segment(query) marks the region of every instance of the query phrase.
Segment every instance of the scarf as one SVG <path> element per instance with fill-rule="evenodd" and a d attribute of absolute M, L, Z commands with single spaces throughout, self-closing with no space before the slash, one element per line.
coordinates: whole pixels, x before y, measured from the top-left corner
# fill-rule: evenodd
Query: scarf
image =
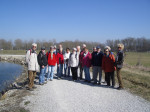
<path fill-rule="evenodd" d="M 51 59 L 53 59 L 53 51 L 50 51 L 51 55 Z"/>

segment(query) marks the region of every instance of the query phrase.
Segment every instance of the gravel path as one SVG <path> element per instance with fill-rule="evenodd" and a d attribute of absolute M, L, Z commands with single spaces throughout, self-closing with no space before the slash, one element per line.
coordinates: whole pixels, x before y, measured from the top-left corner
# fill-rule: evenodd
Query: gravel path
<path fill-rule="evenodd" d="M 37 86 L 38 88 L 31 92 L 34 95 L 24 97 L 24 101 L 20 104 L 23 108 L 24 107 L 32 112 L 150 112 L 150 102 L 148 102 L 141 98 L 133 95 L 124 90 L 119 91 L 115 89 L 109 88 L 105 86 L 94 86 L 91 84 L 80 81 L 76 82 L 74 82 L 68 79 L 60 80 L 55 79 L 52 81 L 50 81 L 46 84 L 42 86 L 38 85 Z M 31 102 L 27 105 L 25 105 L 25 102 Z"/>

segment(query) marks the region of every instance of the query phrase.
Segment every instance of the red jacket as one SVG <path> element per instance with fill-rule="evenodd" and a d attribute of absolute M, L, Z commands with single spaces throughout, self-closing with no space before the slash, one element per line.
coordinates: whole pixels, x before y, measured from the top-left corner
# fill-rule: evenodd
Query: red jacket
<path fill-rule="evenodd" d="M 114 64 L 115 62 L 115 58 L 113 54 L 109 53 L 109 54 L 108 58 L 105 54 L 103 57 L 102 62 L 102 68 L 104 71 L 105 72 L 112 72 L 116 70 L 116 68 Z"/>
<path fill-rule="evenodd" d="M 84 55 L 84 51 L 81 51 L 79 56 L 79 60 L 80 64 L 82 64 L 82 60 L 84 56 L 83 53 Z"/>
<path fill-rule="evenodd" d="M 57 53 L 57 64 L 64 64 L 64 58 L 62 53 Z"/>
<path fill-rule="evenodd" d="M 54 66 L 56 65 L 57 58 L 55 54 L 53 52 L 53 58 L 52 60 L 51 54 L 52 53 L 48 52 L 46 54 L 48 61 L 48 65 L 51 66 L 51 65 Z"/>
<path fill-rule="evenodd" d="M 92 56 L 91 53 L 87 52 L 89 53 L 84 57 L 84 53 L 83 56 L 82 63 L 82 67 L 87 66 L 87 67 L 91 67 Z"/>

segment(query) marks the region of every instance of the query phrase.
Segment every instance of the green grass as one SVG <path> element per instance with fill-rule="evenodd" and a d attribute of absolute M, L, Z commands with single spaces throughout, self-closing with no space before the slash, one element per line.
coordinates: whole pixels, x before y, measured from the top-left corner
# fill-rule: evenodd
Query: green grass
<path fill-rule="evenodd" d="M 137 66 L 138 65 L 146 67 L 150 67 L 150 53 L 148 52 L 126 52 L 125 55 L 125 63 L 126 63 L 133 66 Z"/>

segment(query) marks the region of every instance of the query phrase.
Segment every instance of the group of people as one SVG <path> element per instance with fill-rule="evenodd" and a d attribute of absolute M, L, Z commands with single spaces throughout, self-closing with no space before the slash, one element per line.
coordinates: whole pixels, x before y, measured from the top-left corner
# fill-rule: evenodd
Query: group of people
<path fill-rule="evenodd" d="M 91 54 L 85 44 L 84 43 L 81 50 L 79 46 L 75 47 L 71 50 L 67 47 L 65 51 L 60 43 L 58 50 L 55 46 L 50 46 L 50 48 L 48 52 L 45 51 L 45 47 L 42 47 L 38 55 L 36 51 L 37 45 L 38 44 L 32 43 L 32 48 L 27 51 L 26 56 L 26 61 L 28 64 L 28 77 L 29 81 L 28 88 L 29 90 L 33 90 L 35 88 L 34 84 L 34 80 L 36 76 L 36 72 L 38 72 L 40 66 L 39 83 L 41 85 L 45 84 L 48 81 L 53 81 L 54 74 L 54 70 L 58 72 L 56 74 L 58 79 L 61 79 L 63 77 L 70 77 L 72 73 L 72 79 L 73 81 L 82 80 L 89 83 L 93 80 L 93 84 L 97 84 L 101 85 L 102 79 L 102 70 L 104 71 L 105 75 L 105 80 L 107 84 L 107 86 L 111 86 L 114 87 L 115 85 L 115 74 L 114 72 L 116 71 L 119 84 L 118 90 L 123 89 L 122 79 L 121 74 L 120 72 L 123 65 L 124 57 L 123 48 L 124 50 L 124 45 L 122 44 L 118 44 L 118 50 L 116 55 L 116 59 L 115 57 L 109 46 L 104 47 L 104 53 L 101 49 L 100 46 L 94 47 L 93 46 L 93 51 Z M 92 79 L 90 73 L 91 75 L 90 69 L 92 66 Z M 83 77 L 83 70 L 84 72 L 84 80 Z M 99 75 L 99 79 L 97 81 L 97 79 Z"/>

